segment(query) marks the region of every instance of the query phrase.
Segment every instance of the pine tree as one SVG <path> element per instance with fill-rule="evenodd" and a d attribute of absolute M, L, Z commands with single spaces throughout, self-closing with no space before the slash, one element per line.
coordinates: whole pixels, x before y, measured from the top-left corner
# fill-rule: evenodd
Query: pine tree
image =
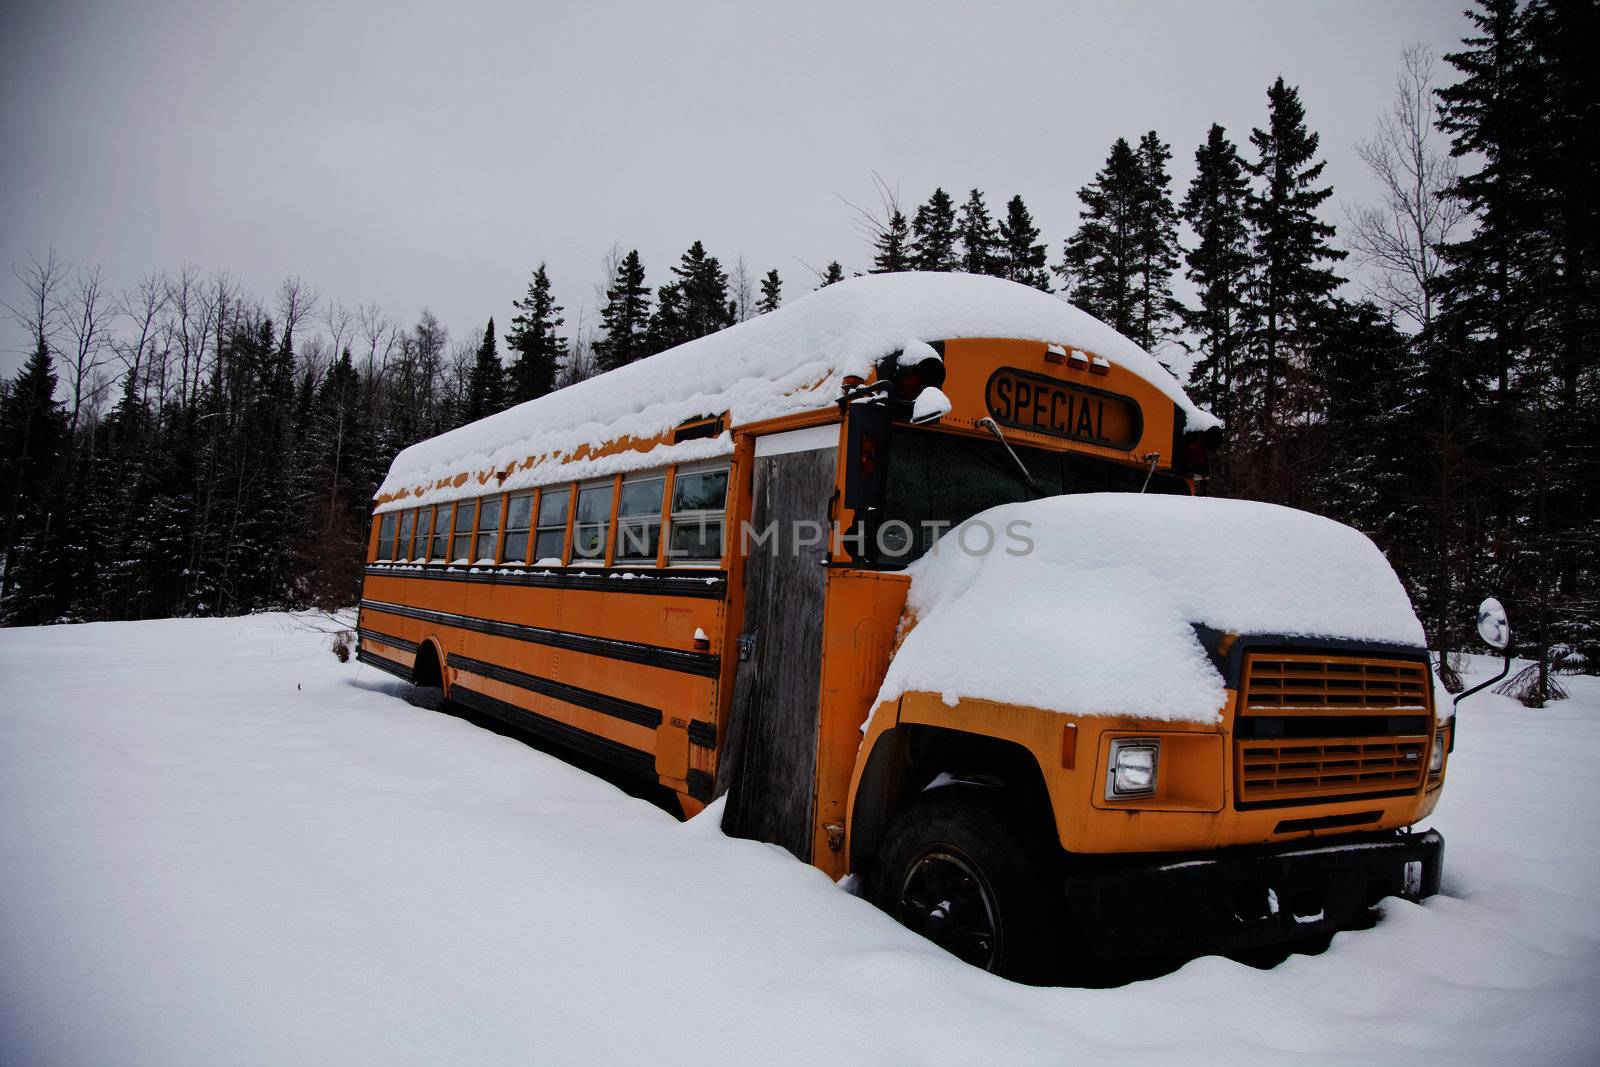
<path fill-rule="evenodd" d="M 888 223 L 883 226 L 874 243 L 875 250 L 872 273 L 902 272 L 911 269 L 912 264 L 908 223 L 902 211 L 896 206 L 892 211 Z"/>
<path fill-rule="evenodd" d="M 1441 250 L 1449 266 L 1445 297 L 1448 327 L 1458 335 L 1484 338 L 1488 369 L 1497 381 L 1497 396 L 1508 401 L 1511 396 L 1511 370 L 1519 352 L 1523 349 L 1534 297 L 1523 269 L 1532 255 L 1530 215 L 1539 209 L 1531 202 L 1528 171 L 1536 137 L 1526 106 L 1529 64 L 1519 0 L 1478 0 L 1481 10 L 1466 13 L 1481 35 L 1464 39 L 1467 48 L 1444 57 L 1464 75 L 1460 81 L 1437 92 L 1441 101 L 1441 128 L 1452 137 L 1452 155 L 1481 157 L 1483 164 L 1476 172 L 1461 175 L 1450 193 L 1474 215 L 1477 225 L 1468 237 Z"/>
<path fill-rule="evenodd" d="M 1202 403 L 1213 406 L 1227 424 L 1232 412 L 1236 359 L 1247 330 L 1246 311 L 1250 262 L 1249 231 L 1243 214 L 1248 188 L 1243 163 L 1223 127 L 1214 123 L 1195 155 L 1195 174 L 1182 205 L 1182 217 L 1198 240 L 1186 254 L 1187 276 L 1197 292 L 1197 307 L 1182 311 L 1185 327 L 1196 340 L 1200 354 L 1190 371 L 1190 390 Z"/>
<path fill-rule="evenodd" d="M 1077 191 L 1085 207 L 1080 213 L 1081 225 L 1065 243 L 1063 263 L 1057 269 L 1063 278 L 1069 299 L 1078 307 L 1130 337 L 1136 332 L 1138 295 L 1140 215 L 1144 198 L 1144 179 L 1138 156 L 1124 137 L 1115 140 L 1104 165 L 1091 182 Z"/>
<path fill-rule="evenodd" d="M 835 260 L 830 262 L 823 275 L 818 288 L 823 288 L 844 280 L 843 268 L 839 261 Z"/>
<path fill-rule="evenodd" d="M 1301 369 L 1318 314 L 1325 310 L 1340 279 L 1323 263 L 1341 260 L 1347 254 L 1330 246 L 1335 227 L 1321 221 L 1316 211 L 1332 194 L 1331 187 L 1315 187 L 1326 164 L 1315 160 L 1320 137 L 1308 130 L 1297 87 L 1287 86 L 1280 75 L 1268 91 L 1268 125 L 1252 130 L 1251 139 L 1258 157 L 1246 167 L 1257 183 L 1246 203 L 1246 216 L 1254 232 L 1254 256 L 1257 266 L 1252 295 L 1252 315 L 1258 330 L 1252 349 L 1252 362 L 1261 397 L 1260 425 L 1263 432 L 1271 434 L 1281 418 L 1279 404 L 1290 369 Z"/>
<path fill-rule="evenodd" d="M 682 287 L 678 282 L 672 282 L 658 288 L 654 309 L 651 313 L 646 332 L 646 349 L 652 354 L 660 352 L 682 343 L 690 338 L 685 320 Z"/>
<path fill-rule="evenodd" d="M 505 372 L 497 352 L 494 320 L 490 318 L 482 340 L 476 353 L 469 381 L 467 402 L 464 414 L 466 421 L 475 421 L 505 408 Z M 343 358 L 347 362 L 350 354 L 346 351 Z M 353 367 L 348 367 L 349 372 L 353 374 Z"/>
<path fill-rule="evenodd" d="M 1536 663 L 1508 684 L 1515 695 L 1535 706 L 1557 695 L 1556 648 L 1570 644 L 1600 656 L 1600 597 L 1593 592 L 1600 569 L 1600 446 L 1600 401 L 1593 387 L 1600 364 L 1600 219 L 1593 193 L 1593 175 L 1600 166 L 1600 92 L 1589 43 L 1600 30 L 1600 14 L 1593 3 L 1540 0 L 1524 5 L 1505 0 L 1483 0 L 1470 16 L 1479 34 L 1446 59 L 1465 76 L 1442 93 L 1442 127 L 1452 136 L 1452 152 L 1482 161 L 1477 172 L 1461 176 L 1452 193 L 1476 216 L 1471 236 L 1444 249 L 1448 264 L 1439 358 L 1460 368 L 1469 383 L 1475 370 L 1494 380 L 1481 421 L 1494 430 L 1479 461 L 1489 467 L 1493 490 L 1488 510 L 1519 622 L 1519 645 Z"/>
<path fill-rule="evenodd" d="M 1000 224 L 997 263 L 994 272 L 999 276 L 1048 292 L 1050 288 L 1046 263 L 1046 245 L 1037 241 L 1039 233 L 1021 196 L 1015 194 L 1007 204 L 1007 214 Z"/>
<path fill-rule="evenodd" d="M 707 254 L 702 243 L 696 240 L 682 256 L 679 265 L 673 268 L 681 299 L 682 341 L 692 340 L 718 331 L 734 323 L 737 310 L 729 298 L 728 279 L 717 258 Z"/>
<path fill-rule="evenodd" d="M 0 620 L 22 622 L 46 621 L 41 614 L 18 611 L 15 601 L 20 584 L 25 591 L 32 577 L 28 571 L 47 548 L 51 499 L 56 490 L 67 445 L 68 416 L 54 397 L 57 381 L 49 349 L 42 335 L 37 340 L 32 354 L 0 401 L 0 497 L 6 508 L 4 555 L 0 563 Z"/>
<path fill-rule="evenodd" d="M 981 192 L 974 187 L 961 210 L 957 228 L 961 243 L 959 270 L 973 274 L 994 274 L 996 267 L 996 248 L 999 238 Z"/>
<path fill-rule="evenodd" d="M 761 297 L 757 309 L 758 314 L 765 314 L 776 310 L 781 306 L 782 300 L 781 292 L 782 286 L 780 276 L 775 268 L 767 272 L 761 283 Z"/>
<path fill-rule="evenodd" d="M 624 366 L 648 354 L 648 337 L 650 292 L 645 283 L 645 272 L 637 250 L 631 250 L 619 263 L 606 291 L 607 301 L 601 312 L 601 335 L 594 344 L 598 371 L 603 372 Z"/>
<path fill-rule="evenodd" d="M 961 269 L 961 260 L 957 247 L 956 212 L 949 194 L 937 187 L 926 202 L 917 208 L 912 224 L 912 268 L 921 271 L 949 272 Z"/>
<path fill-rule="evenodd" d="M 515 355 L 510 369 L 511 403 L 520 403 L 545 395 L 553 390 L 565 348 L 565 340 L 556 333 L 564 321 L 560 313 L 563 309 L 555 303 L 545 265 L 542 261 L 534 272 L 526 297 L 512 305 L 520 311 L 512 320 L 512 329 L 504 339 Z"/>
<path fill-rule="evenodd" d="M 1171 157 L 1170 147 L 1161 141 L 1154 130 L 1141 137 L 1137 151 L 1142 197 L 1137 223 L 1136 238 L 1138 272 L 1134 340 L 1151 352 L 1171 333 L 1178 307 L 1171 290 L 1171 278 L 1178 266 L 1180 250 L 1177 235 L 1177 211 L 1171 196 L 1171 178 L 1165 167 Z"/>

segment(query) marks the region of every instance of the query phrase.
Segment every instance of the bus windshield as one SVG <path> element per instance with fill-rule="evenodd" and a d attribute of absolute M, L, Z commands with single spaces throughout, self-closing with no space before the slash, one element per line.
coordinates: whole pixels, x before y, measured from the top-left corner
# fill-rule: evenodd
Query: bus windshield
<path fill-rule="evenodd" d="M 891 446 L 883 500 L 876 517 L 876 529 L 866 532 L 862 557 L 881 563 L 908 563 L 924 554 L 945 531 L 978 513 L 995 506 L 1038 498 L 1040 493 L 1027 484 L 999 442 L 897 425 L 891 432 Z M 1139 492 L 1145 482 L 1146 470 L 1081 455 L 1033 448 L 1013 443 L 1012 448 L 1045 496 L 1093 492 Z M 1187 483 L 1159 470 L 1150 480 L 1147 493 L 1188 494 Z"/>

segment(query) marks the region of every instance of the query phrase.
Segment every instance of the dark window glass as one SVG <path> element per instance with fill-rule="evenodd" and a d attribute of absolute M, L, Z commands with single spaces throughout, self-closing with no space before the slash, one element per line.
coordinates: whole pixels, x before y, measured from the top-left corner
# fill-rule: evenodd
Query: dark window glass
<path fill-rule="evenodd" d="M 443 560 L 447 558 L 451 511 L 452 505 L 441 505 L 437 509 L 433 530 L 432 543 L 429 558 L 435 560 Z"/>
<path fill-rule="evenodd" d="M 723 543 L 723 519 L 726 502 L 728 469 L 679 472 L 675 479 L 668 550 L 669 563 L 700 563 L 715 562 L 721 559 Z"/>
<path fill-rule="evenodd" d="M 662 475 L 647 475 L 624 481 L 618 499 L 617 539 L 614 558 L 618 562 L 655 562 L 658 553 L 665 480 Z"/>
<path fill-rule="evenodd" d="M 723 511 L 725 504 L 728 470 L 721 470 L 686 473 L 680 473 L 675 482 L 673 498 L 673 512 L 700 511 Z"/>
<path fill-rule="evenodd" d="M 1040 497 L 1082 492 L 1138 492 L 1145 486 L 1146 469 L 1078 455 L 1065 454 L 1013 444 L 1012 448 L 1038 488 L 1029 487 L 1000 443 L 898 427 L 893 432 L 884 500 L 875 528 L 851 533 L 851 552 L 864 541 L 866 558 L 905 563 L 920 557 L 948 530 L 987 508 Z M 1172 475 L 1157 473 L 1150 481 L 1148 492 L 1188 493 L 1187 484 Z"/>
<path fill-rule="evenodd" d="M 571 489 L 564 486 L 556 489 L 547 488 L 542 490 L 540 496 L 533 558 L 535 562 L 552 561 L 558 565 L 562 562 Z"/>
<path fill-rule="evenodd" d="M 503 497 L 498 496 L 482 498 L 477 521 L 477 537 L 474 561 L 495 561 L 499 533 L 500 515 Z"/>
<path fill-rule="evenodd" d="M 471 533 L 476 510 L 474 501 L 459 501 L 456 506 L 453 538 L 450 559 L 454 561 L 466 561 L 471 547 Z"/>
<path fill-rule="evenodd" d="M 507 507 L 506 530 L 501 556 L 503 562 L 526 562 L 532 516 L 533 494 L 529 492 L 510 496 Z"/>
<path fill-rule="evenodd" d="M 383 515 L 379 521 L 379 534 L 376 557 L 380 560 L 393 560 L 393 546 L 396 528 L 396 514 L 391 512 Z"/>
<path fill-rule="evenodd" d="M 399 538 L 396 555 L 396 559 L 405 560 L 410 559 L 413 528 L 417 513 L 415 510 L 408 510 L 402 514 L 399 527 Z"/>
<path fill-rule="evenodd" d="M 613 482 L 608 481 L 579 487 L 573 529 L 572 560 L 600 561 L 604 559 L 610 519 L 613 490 Z"/>

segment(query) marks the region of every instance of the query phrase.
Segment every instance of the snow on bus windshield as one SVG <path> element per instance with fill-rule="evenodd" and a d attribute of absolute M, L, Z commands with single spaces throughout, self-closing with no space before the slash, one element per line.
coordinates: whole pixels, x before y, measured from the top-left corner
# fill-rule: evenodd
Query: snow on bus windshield
<path fill-rule="evenodd" d="M 1002 505 L 979 514 L 943 536 L 932 551 L 911 566 L 907 610 L 917 620 L 890 664 L 878 701 L 915 691 L 1046 708 L 1079 714 L 1123 715 L 1162 720 L 1215 721 L 1224 700 L 1223 679 L 1197 639 L 1194 624 L 1243 634 L 1348 639 L 1421 649 L 1425 638 L 1405 590 L 1379 549 L 1364 534 L 1331 520 L 1279 506 L 1241 500 L 1097 493 Z"/>
<path fill-rule="evenodd" d="M 398 455 L 377 494 L 386 510 L 471 496 L 482 490 L 470 479 L 460 486 L 449 485 L 459 474 L 500 470 L 533 457 L 558 459 L 620 439 L 650 440 L 693 418 L 726 414 L 735 425 L 817 408 L 834 401 L 845 375 L 864 375 L 885 355 L 926 341 L 970 337 L 1004 337 L 1055 342 L 1093 351 L 1151 382 L 1177 403 L 1191 431 L 1217 426 L 1217 419 L 1195 406 L 1161 364 L 1128 338 L 1058 297 L 1003 279 L 957 274 L 907 272 L 850 279 L 814 292 L 770 313 L 520 405 L 407 448 Z M 580 465 L 538 464 L 513 472 L 501 487 L 510 490 L 552 481 L 567 481 L 727 454 L 732 441 L 725 435 L 583 461 Z"/>

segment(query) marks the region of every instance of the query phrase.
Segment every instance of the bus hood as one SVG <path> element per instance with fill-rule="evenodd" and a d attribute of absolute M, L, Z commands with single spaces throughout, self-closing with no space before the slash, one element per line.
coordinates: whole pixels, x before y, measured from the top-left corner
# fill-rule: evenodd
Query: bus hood
<path fill-rule="evenodd" d="M 887 670 L 879 702 L 913 691 L 939 692 L 948 704 L 965 698 L 1060 710 L 1067 713 L 1215 722 L 1226 699 L 1224 679 L 1196 636 L 1196 625 L 1230 633 L 1350 640 L 1425 648 L 1424 633 L 1401 582 L 1372 540 L 1348 526 L 1301 511 L 1252 501 L 1124 494 L 1082 494 L 1006 505 L 983 512 L 945 534 L 930 553 L 912 565 L 906 612 L 914 622 Z"/>

